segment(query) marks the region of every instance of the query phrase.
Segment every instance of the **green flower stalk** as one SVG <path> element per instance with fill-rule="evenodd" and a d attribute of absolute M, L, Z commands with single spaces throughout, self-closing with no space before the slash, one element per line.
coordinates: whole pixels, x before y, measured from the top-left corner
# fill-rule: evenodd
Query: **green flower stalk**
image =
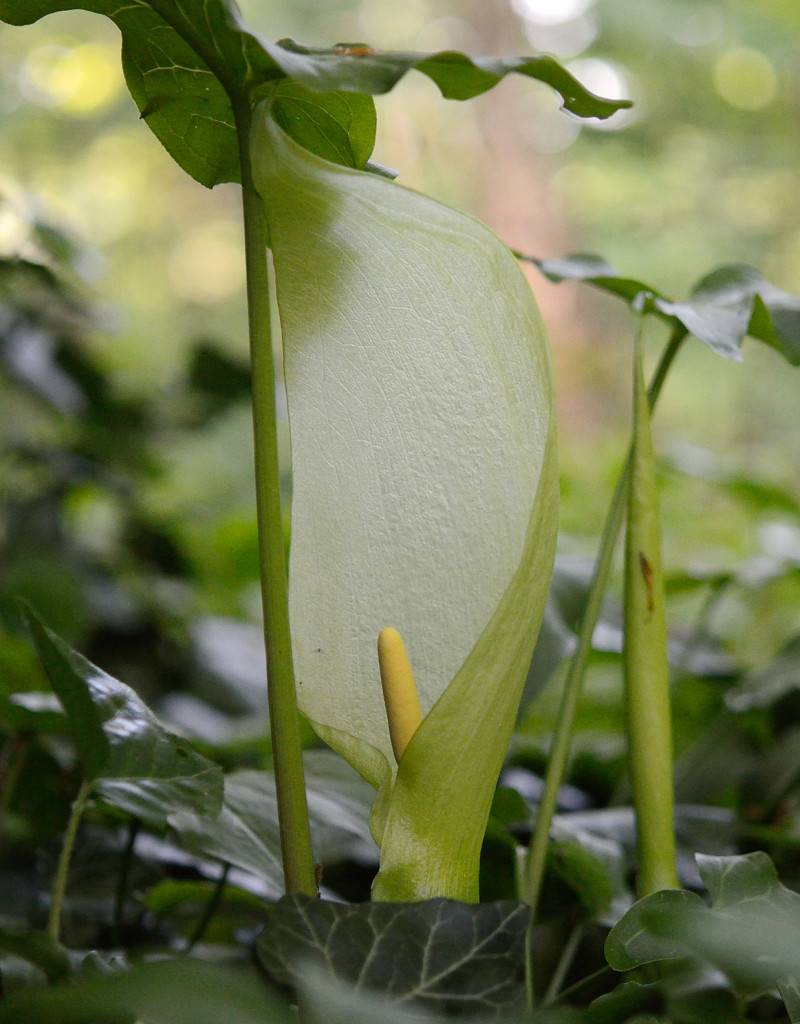
<path fill-rule="evenodd" d="M 633 397 L 634 428 L 628 488 L 627 523 L 625 547 L 624 654 L 625 697 L 630 771 L 636 820 L 638 856 L 638 890 L 641 897 L 661 889 L 678 888 L 674 828 L 671 721 L 664 590 L 661 560 L 661 528 L 647 394 L 643 378 L 641 329 L 637 335 L 634 351 Z"/>

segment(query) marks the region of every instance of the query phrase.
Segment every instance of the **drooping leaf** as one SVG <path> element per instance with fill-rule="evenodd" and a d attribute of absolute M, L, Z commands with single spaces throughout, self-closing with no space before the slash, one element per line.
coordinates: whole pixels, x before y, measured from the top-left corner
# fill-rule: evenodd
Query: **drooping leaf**
<path fill-rule="evenodd" d="M 384 903 L 350 904 L 331 903 L 296 895 L 285 897 L 269 911 L 266 927 L 257 944 L 258 958 L 271 978 L 280 984 L 295 987 L 309 967 L 323 968 L 339 979 L 382 994 L 388 1000 L 410 1007 L 423 1007 L 444 1013 L 487 1016 L 517 1009 L 523 994 L 523 951 L 529 911 L 525 905 L 508 901 L 472 905 L 439 899 L 413 904 Z"/>
<path fill-rule="evenodd" d="M 293 82 L 282 88 L 275 115 L 292 137 L 325 158 L 340 160 L 350 166 L 364 167 L 374 144 L 375 110 L 370 94 L 387 92 L 413 67 L 432 78 L 446 98 L 468 99 L 490 89 L 511 71 L 542 81 L 561 94 L 565 108 L 578 116 L 606 118 L 631 101 L 601 99 L 587 90 L 553 58 L 545 55 L 507 60 L 476 57 L 450 52 L 427 54 L 380 52 L 364 46 L 337 46 L 330 49 L 310 49 L 288 40 L 270 44 L 247 29 L 233 0 L 135 0 L 129 4 L 108 0 L 0 0 L 0 20 L 17 25 L 29 24 L 51 13 L 79 8 L 112 18 L 123 36 L 122 62 L 127 84 L 143 118 L 174 159 L 186 172 L 206 186 L 240 179 L 236 120 L 265 89 L 285 78 Z"/>
<path fill-rule="evenodd" d="M 793 365 L 800 365 L 800 297 L 785 292 L 768 281 L 754 268 L 741 264 L 722 265 L 706 275 L 697 283 L 688 299 L 676 302 L 669 299 L 656 288 L 637 279 L 619 276 L 604 259 L 589 255 L 574 255 L 559 259 L 540 259 L 518 254 L 523 259 L 537 266 L 548 279 L 554 282 L 570 280 L 582 281 L 623 299 L 638 311 L 645 308 L 674 325 L 679 323 L 718 354 L 736 360 L 741 359 L 741 348 L 745 337 L 751 336 L 775 348 Z"/>
<path fill-rule="evenodd" d="M 789 998 L 798 981 L 797 950 L 800 945 L 800 895 L 781 885 L 773 864 L 766 854 L 757 852 L 745 855 L 726 857 L 697 856 L 700 872 L 711 897 L 710 908 L 698 895 L 682 891 L 667 891 L 656 893 L 636 903 L 609 935 L 606 945 L 606 958 L 614 970 L 626 970 L 659 960 L 690 956 L 706 961 L 727 975 L 735 987 L 744 994 L 755 994 L 779 986 L 787 991 Z"/>
<path fill-rule="evenodd" d="M 262 1024 L 291 1024 L 297 1015 L 270 993 L 253 977 L 239 970 L 224 969 L 212 964 L 186 960 L 176 962 L 151 963 L 108 976 L 97 977 L 46 990 L 40 989 L 0 1003 L 0 1024 L 131 1024 L 145 1020 L 150 1024 Z"/>
<path fill-rule="evenodd" d="M 169 820 L 186 848 L 199 855 L 217 858 L 256 874 L 271 887 L 276 897 L 283 891 L 283 877 L 274 774 L 265 772 L 242 771 L 226 775 L 222 811 L 214 818 L 186 812 L 173 815 Z M 338 756 L 329 751 L 312 751 L 305 754 L 305 774 L 312 839 L 316 859 L 323 865 L 347 858 L 378 858 L 369 831 L 368 818 L 374 792 Z"/>
<path fill-rule="evenodd" d="M 638 889 L 641 895 L 677 886 L 674 830 L 671 719 L 665 602 L 662 567 L 660 517 L 648 402 L 643 373 L 642 338 L 638 332 L 634 352 L 634 418 L 629 477 L 625 545 L 625 578 L 624 601 L 625 640 L 623 653 L 628 754 L 637 829 Z"/>
<path fill-rule="evenodd" d="M 274 256 L 292 434 L 293 491 L 290 601 L 299 705 L 321 735 L 384 793 L 373 820 L 382 846 L 382 872 L 376 893 L 381 898 L 411 899 L 435 894 L 475 900 L 481 840 L 543 609 L 553 554 L 556 494 L 549 358 L 544 333 L 531 293 L 508 250 L 481 224 L 384 179 L 323 162 L 296 146 L 269 118 L 261 117 L 253 147 L 257 181 L 264 195 Z M 408 647 L 426 720 L 408 745 L 388 803 L 394 761 L 378 675 L 376 637 L 387 626 L 398 628 Z"/>
<path fill-rule="evenodd" d="M 460 52 L 444 51 L 432 54 L 394 52 L 377 50 L 363 44 L 340 44 L 332 48 L 309 48 L 285 38 L 268 51 L 287 75 L 313 87 L 331 90 L 349 90 L 372 94 L 388 93 L 410 69 L 419 70 L 435 82 L 445 99 L 467 100 L 492 88 L 509 73 L 516 73 L 544 82 L 561 95 L 564 108 L 577 116 L 605 118 L 632 105 L 630 100 L 610 100 L 597 97 L 584 87 L 552 57 L 545 55 L 507 59 L 487 57 L 470 57 Z"/>
<path fill-rule="evenodd" d="M 94 783 L 93 791 L 105 801 L 151 824 L 164 825 L 169 814 L 187 808 L 212 815 L 219 809 L 222 797 L 222 773 L 218 767 L 193 750 L 187 742 L 167 731 L 132 689 L 107 674 L 74 651 L 29 611 L 29 622 L 39 656 L 53 689 L 65 710 L 86 778 Z"/>

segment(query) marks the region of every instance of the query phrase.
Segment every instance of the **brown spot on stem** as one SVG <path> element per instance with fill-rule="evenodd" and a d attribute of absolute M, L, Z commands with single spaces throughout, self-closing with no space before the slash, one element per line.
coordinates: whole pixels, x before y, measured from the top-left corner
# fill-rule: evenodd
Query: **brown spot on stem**
<path fill-rule="evenodd" d="M 654 608 L 653 569 L 645 554 L 639 551 L 639 562 L 641 571 L 646 585 L 648 597 L 648 611 L 652 612 Z"/>

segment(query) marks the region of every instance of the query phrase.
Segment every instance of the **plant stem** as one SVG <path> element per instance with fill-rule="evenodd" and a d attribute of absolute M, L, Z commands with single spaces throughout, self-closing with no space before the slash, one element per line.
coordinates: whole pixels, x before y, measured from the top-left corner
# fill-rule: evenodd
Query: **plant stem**
<path fill-rule="evenodd" d="M 214 889 L 201 917 L 184 950 L 184 955 L 188 955 L 203 937 L 209 925 L 221 902 L 231 866 L 228 862 L 224 862 L 221 874 L 216 883 Z"/>
<path fill-rule="evenodd" d="M 128 824 L 126 840 L 121 859 L 120 869 L 115 896 L 113 924 L 114 941 L 119 947 L 122 943 L 122 931 L 125 903 L 128 886 L 128 881 L 133 860 L 133 856 L 136 840 L 141 827 L 141 819 L 133 817 Z"/>
<path fill-rule="evenodd" d="M 543 1001 L 545 1006 L 555 1002 L 572 965 L 575 956 L 585 933 L 585 927 L 584 923 L 578 923 L 571 931 L 563 948 L 557 964 L 547 988 Z"/>
<path fill-rule="evenodd" d="M 578 627 L 576 649 L 570 661 L 565 681 L 548 762 L 544 790 L 538 808 L 536 823 L 528 861 L 526 900 L 531 907 L 528 946 L 535 921 L 545 869 L 550 832 L 557 805 L 558 793 L 566 772 L 576 712 L 592 644 L 592 638 L 599 617 L 612 564 L 615 547 L 622 526 L 630 456 L 630 452 L 614 491 L 604 526 L 586 604 Z M 673 330 L 661 356 L 648 389 L 648 401 L 651 410 L 655 408 L 669 370 L 688 332 L 680 325 Z M 527 966 L 529 1004 L 533 993 L 529 962 Z"/>
<path fill-rule="evenodd" d="M 672 736 L 668 642 L 663 579 L 661 525 L 650 415 L 643 374 L 643 345 L 641 328 L 637 333 L 633 350 L 633 450 L 628 475 L 625 556 L 623 672 L 625 687 L 625 711 L 629 769 L 635 815 L 637 843 L 637 889 L 641 898 L 663 889 L 679 889 L 676 867 Z"/>
<path fill-rule="evenodd" d="M 65 833 L 53 886 L 50 915 L 48 925 L 48 934 L 55 942 L 59 941 L 62 908 L 67 884 L 70 864 L 80 821 L 90 794 L 92 783 L 88 780 L 83 780 L 73 804 Z"/>
<path fill-rule="evenodd" d="M 249 148 L 251 118 L 248 104 L 243 103 L 235 110 L 241 166 L 252 384 L 256 494 L 264 635 L 267 661 L 268 697 L 285 885 L 286 891 L 316 896 L 317 890 L 310 835 L 292 656 L 281 502 L 274 369 L 271 334 L 266 221 L 263 204 L 253 182 Z"/>

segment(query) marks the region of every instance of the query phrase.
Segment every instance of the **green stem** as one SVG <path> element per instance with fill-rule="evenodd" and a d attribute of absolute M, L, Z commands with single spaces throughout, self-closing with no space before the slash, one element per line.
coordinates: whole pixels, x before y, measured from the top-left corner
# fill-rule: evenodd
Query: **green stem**
<path fill-rule="evenodd" d="M 114 941 L 117 946 L 122 946 L 122 931 L 126 896 L 136 840 L 141 827 L 141 821 L 137 818 L 131 818 L 128 824 L 126 840 L 122 855 L 115 897 L 113 924 Z"/>
<path fill-rule="evenodd" d="M 51 907 L 48 926 L 48 934 L 54 941 L 59 942 L 61 917 L 70 864 L 79 826 L 91 790 L 92 782 L 84 780 L 73 803 L 63 842 L 53 885 Z"/>
<path fill-rule="evenodd" d="M 214 889 L 201 917 L 184 950 L 184 955 L 190 954 L 203 937 L 209 925 L 221 902 L 224 892 L 231 866 L 229 863 L 225 862 L 221 873 L 215 885 Z"/>
<path fill-rule="evenodd" d="M 236 109 L 242 184 L 253 405 L 255 473 L 261 586 L 268 683 L 268 696 L 285 887 L 286 891 L 317 895 L 317 888 L 311 844 L 292 656 L 282 516 L 274 369 L 271 334 L 266 221 L 263 204 L 253 182 L 249 145 L 251 116 L 248 104 L 242 103 Z"/>
<path fill-rule="evenodd" d="M 547 1006 L 556 1001 L 559 993 L 568 974 L 585 932 L 585 924 L 579 923 L 571 931 L 563 948 L 557 964 L 552 976 L 543 1000 L 543 1005 Z"/>
<path fill-rule="evenodd" d="M 672 729 L 667 628 L 663 579 L 661 525 L 650 414 L 643 374 L 642 329 L 638 330 L 633 349 L 633 442 L 631 466 L 628 476 L 625 553 L 623 668 L 628 759 L 637 835 L 637 892 L 641 898 L 663 889 L 679 889 L 676 867 Z"/>
<path fill-rule="evenodd" d="M 528 864 L 526 900 L 531 907 L 528 944 L 530 949 L 530 934 L 534 926 L 545 870 L 550 832 L 557 805 L 558 791 L 565 777 L 578 702 L 592 645 L 592 638 L 601 610 L 604 596 L 623 519 L 630 458 L 629 454 L 615 489 L 604 526 L 587 601 L 578 628 L 576 649 L 570 661 L 564 685 L 549 757 L 544 789 L 538 809 L 535 829 L 531 844 Z M 680 324 L 672 332 L 659 361 L 648 389 L 649 409 L 654 409 L 669 371 L 688 332 Z M 527 968 L 529 1002 L 533 1002 L 529 962 Z"/>

